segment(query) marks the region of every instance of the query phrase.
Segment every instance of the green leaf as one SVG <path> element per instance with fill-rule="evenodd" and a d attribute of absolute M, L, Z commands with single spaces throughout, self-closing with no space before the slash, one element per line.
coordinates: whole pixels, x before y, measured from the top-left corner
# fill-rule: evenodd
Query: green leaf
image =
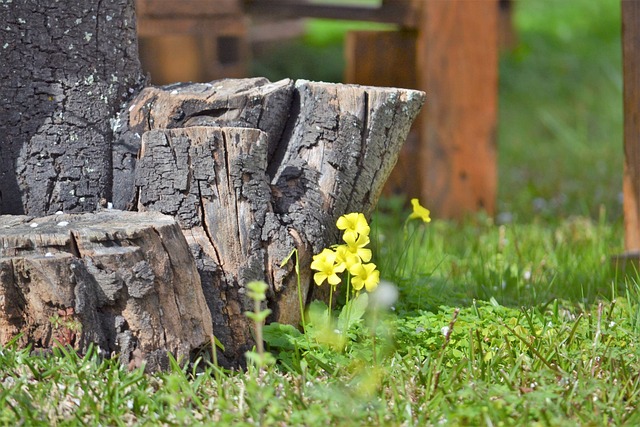
<path fill-rule="evenodd" d="M 280 265 L 280 267 L 284 267 L 297 250 L 297 248 L 294 248 L 282 261 Z"/>
<path fill-rule="evenodd" d="M 295 345 L 296 339 L 302 337 L 301 332 L 291 325 L 282 324 L 275 322 L 263 327 L 263 339 L 269 346 L 289 350 L 295 349 Z"/>
<path fill-rule="evenodd" d="M 225 351 L 225 347 L 223 343 L 215 336 L 213 336 L 214 343 L 216 347 L 220 349 L 224 352 Z"/>
<path fill-rule="evenodd" d="M 316 300 L 309 304 L 308 313 L 308 319 L 307 326 L 323 327 L 328 325 L 328 309 L 325 303 L 321 301 Z"/>
<path fill-rule="evenodd" d="M 261 281 L 252 281 L 246 285 L 249 291 L 247 294 L 252 300 L 257 301 L 262 301 L 266 299 L 266 295 L 265 294 L 268 288 L 268 286 L 265 282 Z"/>
<path fill-rule="evenodd" d="M 366 311 L 368 304 L 368 293 L 361 293 L 346 304 L 342 309 L 338 319 L 338 330 L 346 331 L 363 317 Z"/>

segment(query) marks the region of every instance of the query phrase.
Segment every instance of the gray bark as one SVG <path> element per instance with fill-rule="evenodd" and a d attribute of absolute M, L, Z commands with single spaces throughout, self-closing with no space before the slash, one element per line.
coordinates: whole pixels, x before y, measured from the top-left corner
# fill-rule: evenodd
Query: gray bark
<path fill-rule="evenodd" d="M 21 0 L 17 1 L 0 1 L 0 113 L 0 214 L 44 215 L 58 211 L 75 212 L 93 211 L 101 198 L 111 199 L 112 162 L 111 149 L 113 138 L 112 126 L 122 106 L 143 81 L 138 58 L 133 0 L 105 0 L 98 2 L 90 0 L 68 1 Z"/>
<path fill-rule="evenodd" d="M 167 350 L 186 357 L 202 344 L 212 330 L 226 347 L 219 360 L 226 366 L 241 364 L 253 341 L 244 312 L 252 308 L 245 296 L 245 283 L 259 278 L 270 285 L 267 304 L 274 311 L 271 320 L 294 324 L 299 322 L 297 283 L 292 261 L 281 268 L 281 261 L 297 248 L 299 258 L 303 300 L 326 297 L 326 288 L 311 287 L 309 264 L 313 254 L 339 241 L 334 221 L 341 215 L 355 210 L 369 216 L 425 97 L 417 91 L 285 80 L 273 83 L 263 78 L 231 80 L 144 88 L 137 54 L 133 0 L 113 0 L 69 2 L 29 0 L 0 2 L 0 155 L 0 214 L 48 215 L 60 210 L 69 213 L 94 211 L 99 203 L 111 201 L 117 209 L 142 211 L 140 216 L 125 212 L 72 217 L 74 223 L 85 225 L 66 235 L 56 228 L 53 217 L 31 220 L 48 226 L 29 229 L 30 218 L 21 216 L 0 218 L 0 241 L 8 244 L 0 251 L 0 341 L 4 342 L 24 330 L 24 339 L 47 347 L 54 338 L 83 348 L 91 340 L 107 351 L 119 351 L 126 362 L 136 349 L 143 352 L 143 359 L 155 364 Z M 53 328 L 50 319 L 57 316 L 82 323 L 82 334 Z M 175 217 L 179 226 L 167 224 L 167 219 L 148 212 L 155 211 Z"/>

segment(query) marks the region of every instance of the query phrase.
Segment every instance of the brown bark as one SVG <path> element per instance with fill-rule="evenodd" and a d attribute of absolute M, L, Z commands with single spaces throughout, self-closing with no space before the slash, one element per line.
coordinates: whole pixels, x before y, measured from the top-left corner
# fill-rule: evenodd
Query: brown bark
<path fill-rule="evenodd" d="M 35 219 L 25 216 L 0 216 L 0 346 L 21 334 L 20 343 L 34 343 L 35 347 L 48 348 L 56 344 L 73 346 L 83 352 L 93 342 L 106 356 L 116 352 L 124 363 L 128 363 L 137 348 L 150 369 L 167 367 L 167 353 L 187 360 L 199 348 L 207 344 L 212 334 L 210 313 L 206 306 L 195 264 L 180 228 L 172 218 L 156 213 L 138 213 L 108 210 L 92 214 L 60 214 Z"/>

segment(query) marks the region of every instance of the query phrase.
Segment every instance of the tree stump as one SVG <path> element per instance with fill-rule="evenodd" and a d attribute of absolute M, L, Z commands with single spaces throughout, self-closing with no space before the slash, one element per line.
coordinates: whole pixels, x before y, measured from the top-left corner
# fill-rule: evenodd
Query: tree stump
<path fill-rule="evenodd" d="M 205 301 L 195 263 L 178 225 L 171 217 L 152 212 L 140 213 L 107 210 L 91 214 L 60 214 L 35 219 L 25 216 L 0 216 L 0 345 L 4 345 L 21 332 L 20 343 L 32 342 L 36 347 L 49 348 L 56 342 L 85 350 L 90 342 L 107 354 L 117 352 L 123 362 L 129 362 L 137 348 L 150 369 L 167 366 L 167 353 L 188 359 L 194 351 L 208 343 L 212 333 L 211 317 Z"/>
<path fill-rule="evenodd" d="M 125 363 L 138 348 L 149 364 L 160 367 L 161 354 L 190 355 L 213 334 L 226 346 L 219 359 L 226 366 L 239 366 L 254 340 L 243 312 L 251 308 L 245 294 L 246 282 L 259 279 L 270 284 L 267 305 L 274 311 L 271 319 L 297 325 L 300 313 L 293 261 L 281 268 L 282 261 L 296 248 L 299 259 L 303 300 L 326 297 L 324 288 L 310 287 L 311 255 L 340 240 L 334 223 L 341 214 L 357 211 L 369 216 L 425 97 L 420 91 L 286 80 L 271 82 L 263 78 L 228 80 L 143 88 L 135 40 L 133 0 L 80 1 L 72 7 L 58 1 L 41 13 L 37 1 L 0 2 L 0 36 L 4 36 L 7 61 L 0 62 L 0 214 L 50 215 L 59 210 L 69 213 L 92 212 L 107 200 L 120 210 L 77 216 L 2 217 L 0 221 L 0 284 L 4 299 L 0 301 L 0 345 L 22 331 L 22 341 L 48 347 L 55 340 L 82 348 L 92 341 L 108 352 L 117 351 Z"/>
<path fill-rule="evenodd" d="M 139 163 L 135 167 L 137 211 L 155 210 L 177 218 L 192 248 L 214 323 L 214 332 L 225 346 L 225 359 L 233 363 L 253 344 L 250 325 L 243 313 L 252 308 L 245 296 L 245 284 L 253 280 L 263 280 L 271 285 L 267 303 L 273 311 L 271 320 L 292 324 L 300 322 L 300 308 L 293 262 L 282 269 L 281 262 L 296 248 L 300 261 L 302 294 L 306 300 L 325 297 L 310 285 L 310 265 L 312 255 L 339 241 L 334 224 L 340 215 L 353 211 L 371 213 L 412 123 L 424 100 L 424 94 L 416 91 L 285 80 L 274 84 L 262 79 L 220 81 L 205 85 L 198 84 L 145 89 L 134 102 L 130 114 L 130 128 L 142 133 Z M 132 203 L 122 198 L 117 203 Z"/>

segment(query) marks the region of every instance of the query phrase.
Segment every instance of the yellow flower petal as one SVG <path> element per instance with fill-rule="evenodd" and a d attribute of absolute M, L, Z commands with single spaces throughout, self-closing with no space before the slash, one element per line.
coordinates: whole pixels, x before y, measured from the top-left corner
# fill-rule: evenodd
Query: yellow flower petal
<path fill-rule="evenodd" d="M 355 265 L 360 263 L 361 261 L 360 257 L 355 253 L 351 251 L 347 245 L 341 245 L 336 248 L 336 253 L 337 255 L 336 262 L 343 264 L 348 271 Z"/>
<path fill-rule="evenodd" d="M 365 214 L 354 212 L 339 217 L 336 224 L 337 228 L 346 232 L 354 232 L 358 234 L 368 236 L 370 231 L 370 228 L 364 215 Z"/>
<path fill-rule="evenodd" d="M 345 271 L 346 265 L 336 262 L 337 258 L 337 253 L 330 249 L 324 249 L 321 253 L 314 256 L 311 265 L 311 269 L 318 271 L 314 275 L 314 282 L 319 286 L 326 280 L 333 286 L 337 285 L 341 280 L 336 274 Z"/>
<path fill-rule="evenodd" d="M 319 286 L 327 279 L 327 275 L 322 272 L 318 272 L 314 274 L 314 282 Z"/>
<path fill-rule="evenodd" d="M 351 284 L 355 290 L 361 290 L 364 286 L 369 293 L 376 289 L 380 281 L 379 272 L 376 268 L 376 265 L 372 263 L 360 264 L 354 267 L 351 271 L 353 275 Z"/>
<path fill-rule="evenodd" d="M 420 205 L 418 198 L 412 198 L 411 201 L 413 208 L 413 212 L 409 215 L 408 219 L 420 219 L 424 222 L 427 223 L 431 221 L 430 214 L 429 210 Z"/>
<path fill-rule="evenodd" d="M 338 274 L 333 274 L 327 278 L 330 285 L 334 286 L 338 285 L 342 281 L 339 276 L 336 275 Z"/>

